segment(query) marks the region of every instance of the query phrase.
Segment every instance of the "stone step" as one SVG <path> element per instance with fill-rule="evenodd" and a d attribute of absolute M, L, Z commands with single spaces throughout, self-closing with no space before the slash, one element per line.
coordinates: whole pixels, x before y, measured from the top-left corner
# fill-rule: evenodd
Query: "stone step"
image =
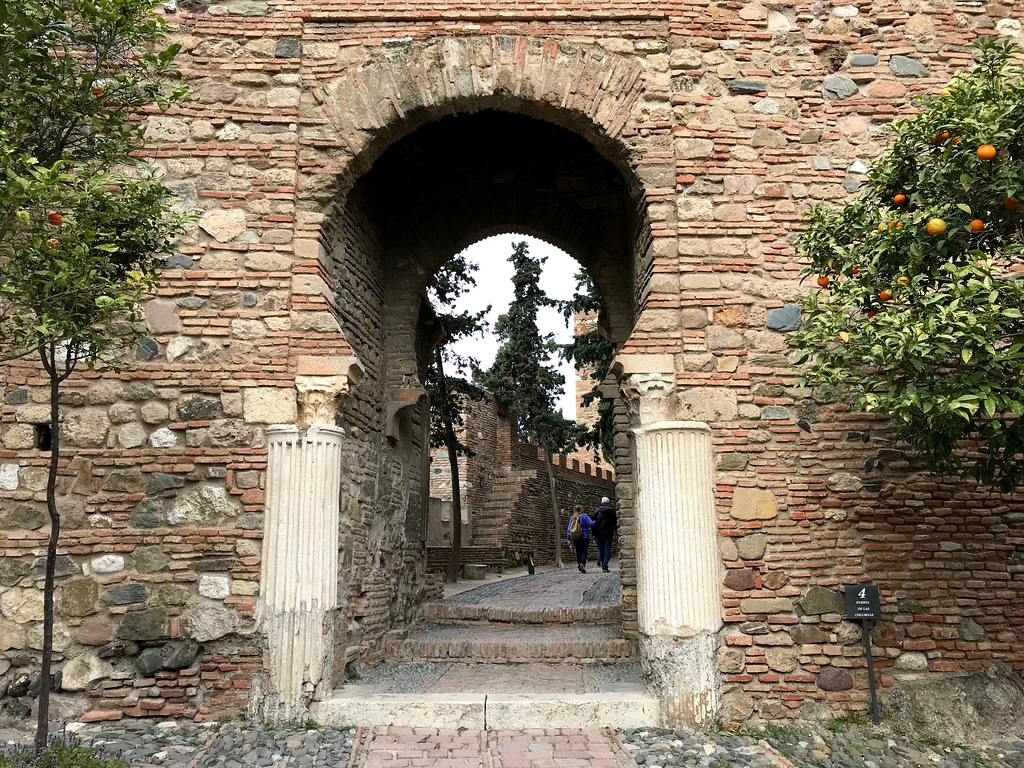
<path fill-rule="evenodd" d="M 594 605 L 541 608 L 510 608 L 495 606 L 435 602 L 424 605 L 425 616 L 429 621 L 440 623 L 558 624 L 612 625 L 621 623 L 621 611 L 619 605 Z"/>
<path fill-rule="evenodd" d="M 367 694 L 342 689 L 328 699 L 310 703 L 310 717 L 321 727 L 375 727 L 392 726 L 439 729 L 507 730 L 570 728 L 633 728 L 658 725 L 660 721 L 659 701 L 643 692 L 621 692 L 614 694 L 526 694 L 512 695 L 497 693 L 457 694 Z"/>
<path fill-rule="evenodd" d="M 614 662 L 629 660 L 633 651 L 630 642 L 622 637 L 620 627 L 604 626 L 498 625 L 494 624 L 471 626 L 443 624 L 426 624 L 404 639 L 390 639 L 386 651 L 388 660 L 398 662 L 458 661 L 470 663 L 480 662 L 499 663 L 561 662 L 569 663 Z"/>

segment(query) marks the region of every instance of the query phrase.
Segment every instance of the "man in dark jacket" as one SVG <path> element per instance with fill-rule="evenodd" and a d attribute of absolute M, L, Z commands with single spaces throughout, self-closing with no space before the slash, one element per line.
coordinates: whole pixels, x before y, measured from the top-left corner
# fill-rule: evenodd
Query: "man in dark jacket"
<path fill-rule="evenodd" d="M 598 553 L 598 563 L 604 572 L 608 572 L 612 548 L 612 541 L 617 529 L 617 514 L 608 497 L 603 497 L 593 516 L 594 523 L 592 529 L 596 541 Z"/>

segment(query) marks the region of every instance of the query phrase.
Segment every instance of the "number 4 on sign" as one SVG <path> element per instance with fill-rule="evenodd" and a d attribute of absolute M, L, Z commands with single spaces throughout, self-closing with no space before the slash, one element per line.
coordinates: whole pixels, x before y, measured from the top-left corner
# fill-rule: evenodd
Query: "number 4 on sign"
<path fill-rule="evenodd" d="M 865 599 L 867 590 L 862 588 L 858 594 L 858 598 L 861 599 Z"/>

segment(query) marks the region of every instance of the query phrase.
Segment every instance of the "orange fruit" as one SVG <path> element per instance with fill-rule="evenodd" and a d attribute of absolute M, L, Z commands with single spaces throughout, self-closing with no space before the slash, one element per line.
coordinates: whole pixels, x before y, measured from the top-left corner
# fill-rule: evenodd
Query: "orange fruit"
<path fill-rule="evenodd" d="M 970 228 L 972 232 L 977 232 L 983 230 L 985 225 L 983 221 L 979 219 L 976 219 L 970 222 Z"/>
<path fill-rule="evenodd" d="M 48 223 L 54 226 L 61 226 L 63 219 L 62 215 L 57 212 L 50 212 L 47 216 Z"/>
<path fill-rule="evenodd" d="M 857 275 L 859 272 L 859 268 L 855 266 L 851 268 L 850 273 L 852 275 Z"/>
<path fill-rule="evenodd" d="M 992 161 L 996 156 L 997 151 L 995 147 L 988 144 L 980 146 L 977 150 L 977 157 L 983 161 Z"/>
<path fill-rule="evenodd" d="M 896 228 L 902 228 L 904 225 L 905 224 L 901 221 L 897 221 L 896 224 Z"/>
<path fill-rule="evenodd" d="M 98 97 L 102 95 L 103 95 L 104 91 L 102 88 L 94 88 L 91 92 L 93 96 Z"/>
<path fill-rule="evenodd" d="M 954 137 L 951 143 L 954 145 L 958 145 L 960 144 L 960 140 L 958 137 Z"/>
<path fill-rule="evenodd" d="M 875 316 L 876 312 L 873 310 L 872 310 L 867 313 L 867 318 L 869 319 Z"/>
<path fill-rule="evenodd" d="M 929 220 L 926 227 L 928 233 L 932 235 L 940 235 L 946 231 L 946 222 L 939 218 L 934 218 Z"/>
<path fill-rule="evenodd" d="M 901 276 L 897 279 L 897 283 L 901 285 L 908 285 L 910 281 L 909 277 L 905 276 Z"/>
<path fill-rule="evenodd" d="M 948 131 L 943 131 L 940 135 L 940 139 L 941 141 L 945 141 L 949 140 L 950 136 L 950 132 Z"/>
<path fill-rule="evenodd" d="M 883 224 L 879 224 L 878 227 L 878 231 L 884 231 L 885 228 Z"/>
<path fill-rule="evenodd" d="M 906 198 L 905 194 L 901 192 L 895 195 L 893 199 L 894 204 L 898 206 L 902 206 L 906 202 Z"/>
<path fill-rule="evenodd" d="M 944 98 L 949 95 L 949 89 L 945 89 L 940 92 L 940 97 Z"/>
<path fill-rule="evenodd" d="M 1017 210 L 1020 204 L 1019 200 L 1015 197 L 1008 197 L 1004 203 L 1005 207 L 1009 210 Z"/>
<path fill-rule="evenodd" d="M 47 246 L 52 249 L 56 248 L 60 242 L 57 238 L 52 238 L 47 241 Z"/>
<path fill-rule="evenodd" d="M 940 134 L 937 133 L 932 135 L 931 141 L 933 144 L 937 144 L 939 142 L 940 138 Z"/>
<path fill-rule="evenodd" d="M 825 276 L 821 276 L 817 278 L 817 283 L 821 288 L 827 287 L 830 283 L 829 277 Z"/>
<path fill-rule="evenodd" d="M 894 221 L 890 221 L 888 226 L 890 227 L 888 228 L 893 228 L 896 226 L 896 222 Z"/>
<path fill-rule="evenodd" d="M 892 296 L 891 290 L 884 289 L 880 292 L 879 297 L 881 300 L 886 302 L 891 300 Z"/>

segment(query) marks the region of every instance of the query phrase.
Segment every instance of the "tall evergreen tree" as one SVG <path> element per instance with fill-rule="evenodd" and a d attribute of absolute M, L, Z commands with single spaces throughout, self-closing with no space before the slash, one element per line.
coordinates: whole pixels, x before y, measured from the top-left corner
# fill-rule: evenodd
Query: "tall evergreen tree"
<path fill-rule="evenodd" d="M 514 268 L 514 297 L 508 311 L 499 318 L 494 329 L 502 343 L 491 369 L 477 378 L 514 417 L 521 435 L 545 451 L 556 543 L 556 567 L 562 567 L 561 548 L 562 535 L 552 458 L 553 453 L 566 451 L 576 444 L 580 432 L 575 422 L 565 419 L 556 409 L 557 396 L 565 384 L 565 378 L 558 371 L 551 359 L 557 348 L 553 335 L 541 333 L 537 321 L 540 308 L 557 305 L 540 287 L 539 282 L 543 261 L 529 255 L 527 242 L 515 243 L 509 260 Z"/>
<path fill-rule="evenodd" d="M 614 411 L 612 402 L 601 400 L 600 386 L 608 374 L 616 351 L 613 344 L 594 327 L 575 334 L 571 343 L 560 346 L 559 352 L 563 359 L 574 362 L 577 372 L 586 374 L 594 386 L 581 398 L 581 404 L 587 408 L 597 401 L 598 420 L 590 425 L 581 425 L 579 444 L 589 446 L 600 452 L 607 461 L 612 462 L 614 453 L 613 442 Z M 577 315 L 599 316 L 604 307 L 601 297 L 587 273 L 581 269 L 575 276 L 577 284 L 573 299 L 557 302 L 567 322 L 573 323 Z"/>
<path fill-rule="evenodd" d="M 484 332 L 488 326 L 484 318 L 490 307 L 476 313 L 453 311 L 456 300 L 476 286 L 475 273 L 479 266 L 466 260 L 465 254 L 459 254 L 444 265 L 431 279 L 428 285 L 428 297 L 439 328 L 440 339 L 427 370 L 425 387 L 430 397 L 431 447 L 445 447 L 448 454 L 452 483 L 453 505 L 453 542 L 446 578 L 449 582 L 457 581 L 461 557 L 462 537 L 461 487 L 458 463 L 459 456 L 471 454 L 471 450 L 458 439 L 458 431 L 464 424 L 464 409 L 467 401 L 484 399 L 486 392 L 465 377 L 466 370 L 477 368 L 477 361 L 457 354 L 453 347 L 458 340 Z"/>

